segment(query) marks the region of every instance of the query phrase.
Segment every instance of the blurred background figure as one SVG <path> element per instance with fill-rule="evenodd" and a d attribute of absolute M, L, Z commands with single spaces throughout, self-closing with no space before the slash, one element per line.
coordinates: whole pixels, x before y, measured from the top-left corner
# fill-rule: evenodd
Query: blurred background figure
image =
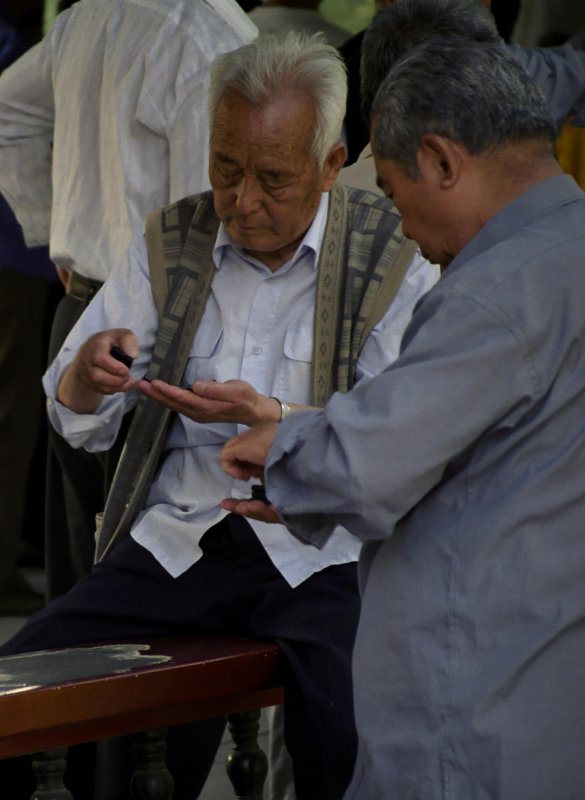
<path fill-rule="evenodd" d="M 362 28 L 344 43 L 340 49 L 348 70 L 348 101 L 346 118 L 344 124 L 345 134 L 348 151 L 348 165 L 354 163 L 369 140 L 369 129 L 362 117 L 361 106 L 360 71 L 361 49 L 365 28 L 373 16 L 391 4 L 395 0 L 376 0 L 372 3 L 370 17 Z M 499 34 L 506 41 L 510 41 L 512 30 L 515 24 L 521 0 L 479 0 L 486 6 L 490 8 Z M 331 4 L 337 0 L 329 0 Z"/>
<path fill-rule="evenodd" d="M 513 29 L 517 19 L 521 4 L 521 0 L 491 0 L 491 2 L 485 2 L 491 9 L 500 36 L 507 42 L 511 41 Z"/>
<path fill-rule="evenodd" d="M 255 38 L 257 31 L 235 0 L 152 0 L 148 5 L 130 0 L 82 0 L 59 14 L 44 38 L 0 76 L 0 188 L 14 209 L 29 244 L 50 244 L 50 253 L 67 290 L 53 318 L 49 359 L 55 355 L 72 327 L 123 254 L 149 210 L 207 187 L 207 86 L 209 67 L 216 56 Z M 102 509 L 124 435 L 103 459 L 74 449 L 51 430 L 47 481 L 45 546 L 48 598 L 59 596 L 89 570 L 93 561 L 95 516 Z"/>
<path fill-rule="evenodd" d="M 346 116 L 344 123 L 344 135 L 348 152 L 347 165 L 355 162 L 365 146 L 369 141 L 369 128 L 362 116 L 361 107 L 360 65 L 361 59 L 361 47 L 365 29 L 365 25 L 339 48 L 348 72 L 348 92 Z M 390 4 L 393 0 L 376 0 L 372 13 L 377 13 Z"/>
<path fill-rule="evenodd" d="M 6 200 L 0 195 L 0 380 L 2 387 L 0 398 L 0 615 L 29 615 L 44 604 L 44 596 L 28 583 L 20 568 L 20 564 L 42 566 L 44 487 L 47 428 L 43 394 L 40 381 L 46 365 L 49 324 L 60 294 L 56 273 L 46 246 L 28 248 L 25 244 L 21 228 Z M 5 1 L 0 12 L 0 73 L 16 60 L 41 37 L 42 4 Z"/>
<path fill-rule="evenodd" d="M 320 0 L 288 0 L 288 2 L 279 2 L 279 0 L 264 0 L 261 4 L 255 6 L 248 14 L 258 29 L 260 34 L 271 33 L 279 33 L 292 29 L 305 31 L 310 34 L 321 32 L 325 35 L 327 42 L 337 48 L 350 37 L 349 30 L 328 20 L 319 12 Z"/>
<path fill-rule="evenodd" d="M 344 28 L 352 35 L 360 31 L 368 25 L 375 11 L 376 0 L 321 0 L 319 8 L 320 13 L 327 19 Z"/>
<path fill-rule="evenodd" d="M 521 0 L 519 12 L 513 29 L 512 40 L 516 43 L 531 47 L 546 46 L 561 44 L 580 31 L 585 31 L 585 3 L 581 0 Z"/>
<path fill-rule="evenodd" d="M 585 48 L 585 3 L 581 0 L 522 0 L 521 7 L 513 33 L 513 41 L 526 46 L 553 46 L 560 45 L 568 41 L 580 49 Z M 585 131 L 568 123 L 563 128 L 557 141 L 557 155 L 563 169 L 574 177 L 583 189 L 585 186 Z"/>

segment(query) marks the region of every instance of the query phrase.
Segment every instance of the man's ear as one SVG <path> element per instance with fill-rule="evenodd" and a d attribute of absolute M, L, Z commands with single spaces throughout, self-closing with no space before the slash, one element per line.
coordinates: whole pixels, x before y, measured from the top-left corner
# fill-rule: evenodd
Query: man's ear
<path fill-rule="evenodd" d="M 335 182 L 340 171 L 347 158 L 347 151 L 344 143 L 338 142 L 331 149 L 326 157 L 322 172 L 323 181 L 324 181 L 323 191 L 329 191 Z"/>
<path fill-rule="evenodd" d="M 459 179 L 464 158 L 464 151 L 458 143 L 440 135 L 427 133 L 421 139 L 418 155 L 419 167 L 424 174 L 434 177 L 441 189 L 448 189 L 455 185 Z"/>

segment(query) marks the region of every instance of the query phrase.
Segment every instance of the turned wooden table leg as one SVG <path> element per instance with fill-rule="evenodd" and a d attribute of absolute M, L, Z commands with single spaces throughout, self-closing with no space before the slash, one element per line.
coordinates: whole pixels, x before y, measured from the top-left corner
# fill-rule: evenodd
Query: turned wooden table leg
<path fill-rule="evenodd" d="M 260 709 L 247 712 L 236 713 L 228 715 L 228 726 L 233 742 L 233 749 L 227 760 L 227 772 L 238 800 L 262 800 L 263 794 L 263 788 L 267 773 L 267 758 L 265 754 L 260 748 L 257 739 L 259 729 Z"/>
<path fill-rule="evenodd" d="M 67 748 L 63 747 L 32 754 L 32 767 L 37 783 L 36 788 L 29 800 L 73 800 L 73 794 L 65 787 L 63 778 L 66 767 Z"/>
<path fill-rule="evenodd" d="M 132 778 L 131 785 L 132 799 L 137 800 L 171 800 L 173 795 L 174 782 L 171 774 L 166 767 L 166 742 L 167 732 L 165 728 L 133 735 L 133 746 L 136 757 L 136 769 Z"/>

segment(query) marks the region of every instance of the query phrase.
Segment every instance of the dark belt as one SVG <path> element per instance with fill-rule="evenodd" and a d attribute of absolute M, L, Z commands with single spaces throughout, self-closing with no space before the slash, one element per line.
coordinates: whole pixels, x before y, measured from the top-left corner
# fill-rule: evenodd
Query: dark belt
<path fill-rule="evenodd" d="M 104 283 L 85 277 L 75 272 L 71 271 L 71 274 L 66 292 L 69 296 L 88 304 Z"/>

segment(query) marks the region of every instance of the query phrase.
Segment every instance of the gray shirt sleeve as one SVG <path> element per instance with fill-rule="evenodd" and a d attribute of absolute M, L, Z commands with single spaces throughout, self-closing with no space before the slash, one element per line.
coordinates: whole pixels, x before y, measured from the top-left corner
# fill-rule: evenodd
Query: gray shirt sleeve
<path fill-rule="evenodd" d="M 323 411 L 294 415 L 282 425 L 271 451 L 266 471 L 267 492 L 290 530 L 302 539 L 321 547 L 338 523 L 362 540 L 381 539 L 390 536 L 395 525 L 442 479 L 451 461 L 467 451 L 492 425 L 507 425 L 514 414 L 522 413 L 533 400 L 535 384 L 528 349 L 499 315 L 470 297 L 432 290 L 423 302 L 406 333 L 407 344 L 400 358 L 387 370 L 344 395 L 336 393 Z"/>
<path fill-rule="evenodd" d="M 570 43 L 558 47 L 542 48 L 528 48 L 517 45 L 508 45 L 511 53 L 534 79 L 543 91 L 551 114 L 559 129 L 570 115 L 574 115 L 573 124 L 585 128 L 585 53 L 575 49 Z"/>

